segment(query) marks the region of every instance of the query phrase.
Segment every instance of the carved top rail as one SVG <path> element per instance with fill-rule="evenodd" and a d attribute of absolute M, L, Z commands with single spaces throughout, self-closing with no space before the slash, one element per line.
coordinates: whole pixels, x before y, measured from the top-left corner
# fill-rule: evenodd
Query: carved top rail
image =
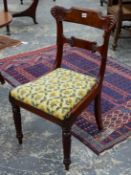
<path fill-rule="evenodd" d="M 110 31 L 114 25 L 115 22 L 113 16 L 102 16 L 101 12 L 97 12 L 89 9 L 80 9 L 73 7 L 70 9 L 66 9 L 62 7 L 56 6 L 53 8 L 52 8 L 51 12 L 54 17 L 57 21 L 63 21 L 72 22 L 80 24 L 82 24 L 90 26 L 101 29 L 105 29 L 106 31 Z"/>

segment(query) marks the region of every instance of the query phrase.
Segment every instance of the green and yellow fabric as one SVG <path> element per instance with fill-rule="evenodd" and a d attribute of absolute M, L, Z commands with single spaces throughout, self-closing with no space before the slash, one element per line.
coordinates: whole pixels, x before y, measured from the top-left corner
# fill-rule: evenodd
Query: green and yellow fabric
<path fill-rule="evenodd" d="M 88 93 L 97 82 L 95 78 L 87 75 L 81 74 L 67 69 L 61 68 L 59 68 L 43 76 L 36 80 L 17 87 L 12 90 L 11 91 L 11 96 L 16 99 L 20 101 L 32 106 L 61 120 L 64 120 L 68 115 L 72 108 Z"/>

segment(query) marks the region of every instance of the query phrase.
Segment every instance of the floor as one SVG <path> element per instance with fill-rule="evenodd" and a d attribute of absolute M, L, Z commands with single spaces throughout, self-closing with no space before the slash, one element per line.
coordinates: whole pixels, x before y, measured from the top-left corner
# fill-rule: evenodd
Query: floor
<path fill-rule="evenodd" d="M 22 146 L 19 146 L 15 137 L 14 125 L 13 124 L 10 105 L 8 101 L 8 93 L 11 88 L 7 82 L 4 86 L 0 85 L 0 175 L 131 175 L 131 140 L 130 138 L 98 156 L 93 153 L 90 149 L 73 137 L 72 140 L 72 163 L 69 172 L 66 172 L 62 163 L 62 156 L 61 131 L 59 127 L 39 118 L 24 110 L 22 110 L 22 114 L 24 135 L 24 142 Z M 0 52 L 0 59 L 8 56 L 43 47 L 53 44 L 55 44 L 55 24 L 54 20 L 50 14 L 50 8 L 55 5 L 59 5 L 67 7 L 75 6 L 87 8 L 94 8 L 101 11 L 106 15 L 106 5 L 101 8 L 98 0 L 56 0 L 56 3 L 51 0 L 40 0 L 37 11 L 37 20 L 39 24 L 35 25 L 31 18 L 26 17 L 18 18 L 14 18 L 11 24 L 11 38 L 22 40 L 23 44 L 14 48 L 8 48 Z M 121 39 L 120 38 L 116 52 L 112 50 L 112 38 L 111 36 L 108 55 L 114 59 L 123 63 L 127 66 L 131 66 L 131 39 Z M 69 29 L 68 24 L 65 32 L 68 36 L 72 33 L 77 33 L 83 37 L 90 37 L 91 39 L 95 36 L 99 41 L 99 33 L 93 30 L 91 31 L 84 28 L 76 27 L 73 24 Z M 24 1 L 24 6 L 20 5 L 19 0 L 12 0 L 8 7 L 12 11 L 19 11 L 19 9 L 24 9 L 28 7 L 31 1 L 29 0 Z M 5 28 L 0 28 L 0 35 L 5 35 L 6 32 Z M 123 35 L 127 35 L 127 32 L 123 30 Z M 2 1 L 0 1 L 0 9 L 2 6 Z"/>

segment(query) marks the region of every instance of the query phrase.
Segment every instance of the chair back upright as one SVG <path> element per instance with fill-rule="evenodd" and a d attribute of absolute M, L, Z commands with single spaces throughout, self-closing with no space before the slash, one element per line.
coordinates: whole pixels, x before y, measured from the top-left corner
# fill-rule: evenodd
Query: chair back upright
<path fill-rule="evenodd" d="M 100 84 L 102 83 L 105 70 L 106 62 L 107 58 L 108 44 L 111 31 L 114 27 L 115 23 L 113 16 L 108 16 L 104 17 L 99 11 L 99 13 L 93 10 L 87 9 L 79 9 L 74 7 L 69 9 L 65 9 L 65 8 L 58 6 L 56 6 L 52 8 L 51 13 L 55 19 L 56 20 L 57 28 L 57 51 L 55 68 L 61 67 L 63 49 L 63 45 L 66 43 L 67 43 L 72 47 L 77 47 L 89 50 L 93 52 L 99 52 L 102 58 L 101 61 L 99 72 L 98 76 L 100 81 L 99 80 Z M 88 40 L 81 39 L 74 37 L 73 36 L 69 38 L 64 36 L 63 29 L 63 21 L 85 25 L 99 29 L 103 30 L 104 32 L 103 39 L 103 43 L 100 45 L 97 44 L 97 42 L 88 41 Z"/>

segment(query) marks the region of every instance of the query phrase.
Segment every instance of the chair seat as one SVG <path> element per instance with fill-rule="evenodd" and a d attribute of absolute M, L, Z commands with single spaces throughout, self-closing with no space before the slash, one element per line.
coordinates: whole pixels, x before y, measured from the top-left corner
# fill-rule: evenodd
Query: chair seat
<path fill-rule="evenodd" d="M 70 117 L 68 115 L 71 110 L 76 104 L 80 102 L 83 97 L 89 93 L 91 89 L 95 86 L 97 82 L 96 78 L 93 77 L 88 75 L 84 75 L 67 69 L 61 68 L 59 68 L 45 75 L 34 81 L 19 86 L 15 88 L 11 91 L 11 96 L 16 99 L 24 103 L 32 106 L 40 110 L 57 118 L 61 120 L 63 120 L 68 117 Z"/>

